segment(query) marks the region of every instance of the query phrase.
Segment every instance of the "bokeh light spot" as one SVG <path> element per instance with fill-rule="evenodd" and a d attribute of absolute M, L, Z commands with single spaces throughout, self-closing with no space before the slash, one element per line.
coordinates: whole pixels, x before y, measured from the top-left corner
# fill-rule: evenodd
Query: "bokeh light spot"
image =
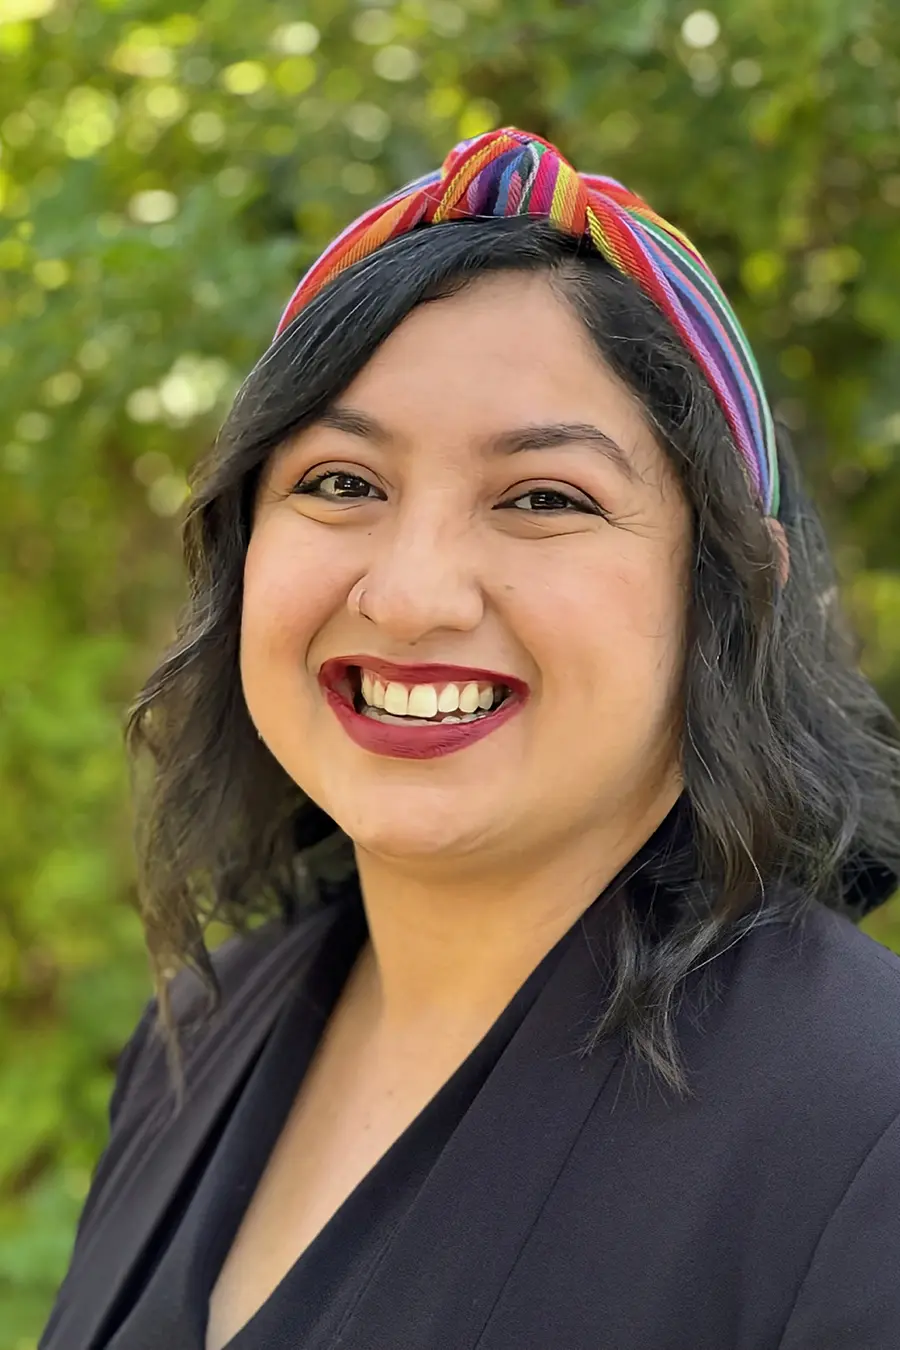
<path fill-rule="evenodd" d="M 682 23 L 681 36 L 687 46 L 697 49 L 702 49 L 712 46 L 718 39 L 720 35 L 720 24 L 718 19 L 712 11 L 704 9 L 699 9 L 688 15 Z"/>
<path fill-rule="evenodd" d="M 170 220 L 178 211 L 178 200 L 175 194 L 165 190 L 157 189 L 140 192 L 133 195 L 128 204 L 128 213 L 134 221 L 144 224 L 157 224 Z"/>
<path fill-rule="evenodd" d="M 375 73 L 384 79 L 393 82 L 402 82 L 413 78 L 419 69 L 420 62 L 417 54 L 410 48 L 400 45 L 389 45 L 376 52 L 372 62 Z"/>
<path fill-rule="evenodd" d="M 306 21 L 299 21 L 278 27 L 272 35 L 271 42 L 273 49 L 286 55 L 309 55 L 319 46 L 320 33 L 314 24 Z"/>

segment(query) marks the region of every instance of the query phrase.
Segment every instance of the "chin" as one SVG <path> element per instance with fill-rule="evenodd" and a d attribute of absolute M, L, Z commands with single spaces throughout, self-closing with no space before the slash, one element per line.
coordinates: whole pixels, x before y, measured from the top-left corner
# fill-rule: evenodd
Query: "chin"
<path fill-rule="evenodd" d="M 430 820 L 416 818 L 423 812 L 412 804 L 403 812 L 380 812 L 360 803 L 357 807 L 343 810 L 335 806 L 328 811 L 357 847 L 370 855 L 387 859 L 396 864 L 430 859 L 438 862 L 454 858 L 459 859 L 484 848 L 487 834 L 484 821 L 466 821 L 459 818 L 460 813 L 443 812 Z"/>

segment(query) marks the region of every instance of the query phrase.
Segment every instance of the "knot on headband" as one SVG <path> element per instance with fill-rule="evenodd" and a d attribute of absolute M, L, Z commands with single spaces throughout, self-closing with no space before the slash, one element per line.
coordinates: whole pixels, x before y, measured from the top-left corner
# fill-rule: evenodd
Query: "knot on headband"
<path fill-rule="evenodd" d="M 777 516 L 779 501 L 778 465 L 773 420 L 757 365 L 744 331 L 710 268 L 688 238 L 621 183 L 604 176 L 577 172 L 551 143 L 515 128 L 504 128 L 458 143 L 440 169 L 420 177 L 351 223 L 326 249 L 301 280 L 278 323 L 276 339 L 304 306 L 336 275 L 389 240 L 420 226 L 458 219 L 526 215 L 543 218 L 563 232 L 587 240 L 615 268 L 630 279 L 665 314 L 704 373 L 724 413 L 749 480 L 766 514 Z"/>

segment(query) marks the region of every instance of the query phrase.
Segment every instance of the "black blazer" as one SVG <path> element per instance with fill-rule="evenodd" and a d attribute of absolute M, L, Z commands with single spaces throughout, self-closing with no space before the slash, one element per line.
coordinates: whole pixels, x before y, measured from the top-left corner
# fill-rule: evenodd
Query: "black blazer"
<path fill-rule="evenodd" d="M 581 926 L 408 1212 L 340 1337 L 340 1350 L 896 1350 L 900 1345 L 900 961 L 847 921 L 818 906 L 796 932 L 784 924 L 759 927 L 715 960 L 721 992 L 713 999 L 697 979 L 679 1011 L 678 1028 L 694 1096 L 677 1102 L 628 1068 L 618 1041 L 607 1042 L 588 1060 L 572 1052 L 587 1015 L 596 1010 L 606 976 L 589 927 Z M 198 1153 L 246 1066 L 332 923 L 347 922 L 344 903 L 230 943 L 216 958 L 224 994 L 221 1010 L 187 1037 L 185 1105 L 174 1113 L 164 1054 L 148 1011 L 123 1056 L 112 1102 L 112 1131 L 82 1217 L 71 1266 L 41 1343 L 41 1350 L 102 1350 L 176 1185 Z M 200 1008 L 197 984 L 179 976 L 182 1017 Z"/>

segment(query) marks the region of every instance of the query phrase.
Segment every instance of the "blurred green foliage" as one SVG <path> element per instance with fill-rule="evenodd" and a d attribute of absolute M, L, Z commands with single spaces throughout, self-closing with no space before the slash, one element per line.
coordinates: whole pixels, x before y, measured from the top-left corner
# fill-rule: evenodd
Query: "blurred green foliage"
<path fill-rule="evenodd" d="M 326 241 L 365 205 L 438 162 L 456 139 L 513 122 L 555 140 L 578 166 L 619 176 L 697 239 L 735 300 L 758 352 L 779 416 L 792 428 L 836 545 L 843 587 L 863 641 L 860 660 L 896 709 L 900 707 L 900 86 L 900 8 L 891 0 L 716 0 L 715 13 L 666 0 L 311 0 L 254 5 L 223 0 L 0 0 L 0 547 L 2 551 L 0 674 L 0 1350 L 32 1348 L 66 1261 L 74 1223 L 102 1137 L 114 1058 L 149 990 L 133 890 L 120 712 L 170 630 L 180 593 L 176 521 L 186 496 L 185 471 L 270 337 L 294 281 Z M 891 905 L 867 926 L 880 939 L 900 948 L 900 913 Z"/>

